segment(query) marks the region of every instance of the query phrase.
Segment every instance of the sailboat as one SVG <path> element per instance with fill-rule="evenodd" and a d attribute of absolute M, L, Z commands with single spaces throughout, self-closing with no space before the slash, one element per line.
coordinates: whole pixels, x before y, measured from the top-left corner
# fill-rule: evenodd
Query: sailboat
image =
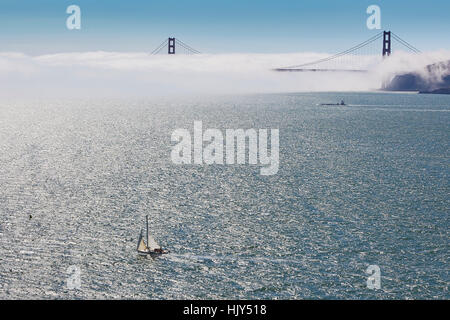
<path fill-rule="evenodd" d="M 156 241 L 149 233 L 148 226 L 148 214 L 146 217 L 146 231 L 147 241 L 146 243 L 143 237 L 142 230 L 141 228 L 141 230 L 138 242 L 137 249 L 139 255 L 149 255 L 152 257 L 156 257 L 160 255 L 169 253 L 169 251 L 167 250 L 163 250 L 159 244 Z"/>

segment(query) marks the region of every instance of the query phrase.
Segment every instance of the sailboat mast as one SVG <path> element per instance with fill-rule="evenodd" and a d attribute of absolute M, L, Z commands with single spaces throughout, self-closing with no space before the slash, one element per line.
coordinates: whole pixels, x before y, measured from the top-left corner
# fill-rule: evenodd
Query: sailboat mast
<path fill-rule="evenodd" d="M 148 243 L 149 241 L 148 242 L 149 237 L 148 228 L 148 215 L 146 215 L 146 233 L 147 237 L 146 242 L 147 242 L 147 246 L 148 248 L 150 244 Z"/>

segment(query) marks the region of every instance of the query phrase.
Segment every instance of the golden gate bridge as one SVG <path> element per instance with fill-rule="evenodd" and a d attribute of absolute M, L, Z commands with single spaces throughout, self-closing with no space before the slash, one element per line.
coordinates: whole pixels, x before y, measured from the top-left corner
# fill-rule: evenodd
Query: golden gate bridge
<path fill-rule="evenodd" d="M 274 71 L 285 72 L 368 72 L 367 65 L 376 63 L 385 57 L 390 56 L 393 50 L 393 42 L 399 44 L 409 52 L 420 53 L 420 50 L 404 40 L 394 33 L 390 31 L 383 31 L 363 42 L 351 48 L 331 56 L 306 63 L 273 69 Z M 382 47 L 380 52 L 377 42 L 382 38 Z M 381 51 L 381 57 L 379 54 Z M 355 66 L 361 66 L 359 68 Z"/>
<path fill-rule="evenodd" d="M 377 64 L 384 58 L 391 55 L 394 43 L 408 52 L 419 53 L 421 51 L 391 31 L 382 31 L 374 36 L 348 49 L 333 55 L 309 62 L 296 65 L 275 68 L 274 71 L 283 72 L 368 72 L 368 66 Z M 166 53 L 170 55 L 178 53 L 185 54 L 200 54 L 200 52 L 182 41 L 173 37 L 169 37 L 153 50 L 151 54 L 157 54 Z M 380 52 L 379 40 L 382 44 Z"/>
<path fill-rule="evenodd" d="M 180 40 L 173 37 L 169 37 L 169 38 L 165 40 L 157 47 L 153 50 L 151 54 L 154 54 L 152 55 L 163 53 L 163 51 L 167 49 L 167 54 L 175 54 L 176 52 L 184 54 L 199 54 L 201 53 L 197 50 L 191 47 Z"/>

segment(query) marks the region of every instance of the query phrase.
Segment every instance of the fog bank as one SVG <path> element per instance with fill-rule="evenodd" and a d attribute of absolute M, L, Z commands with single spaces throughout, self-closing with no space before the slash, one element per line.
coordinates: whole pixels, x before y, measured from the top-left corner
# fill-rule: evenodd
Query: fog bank
<path fill-rule="evenodd" d="M 402 72 L 419 71 L 429 64 L 450 59 L 450 51 L 440 51 L 418 54 L 410 54 L 399 52 L 382 61 L 379 57 L 364 57 L 363 64 L 371 71 L 367 73 L 315 72 L 273 72 L 274 68 L 304 63 L 330 56 L 326 53 L 256 54 L 150 55 L 146 53 L 89 52 L 79 52 L 30 56 L 20 53 L 0 53 L 0 74 L 1 88 L 0 97 L 143 97 L 192 94 L 221 94 L 320 91 L 365 91 L 379 89 L 384 78 Z M 339 68 L 351 68 L 351 65 L 343 65 Z"/>

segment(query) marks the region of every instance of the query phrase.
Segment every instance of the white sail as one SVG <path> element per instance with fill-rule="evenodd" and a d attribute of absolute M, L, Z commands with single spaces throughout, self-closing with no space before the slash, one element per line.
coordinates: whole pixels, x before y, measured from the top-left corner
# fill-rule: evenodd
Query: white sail
<path fill-rule="evenodd" d="M 148 249 L 143 239 L 141 239 L 138 245 L 138 246 L 137 250 L 140 251 L 144 252 L 147 251 L 148 251 Z"/>
<path fill-rule="evenodd" d="M 138 242 L 137 250 L 140 251 L 145 252 L 143 251 L 148 251 L 148 248 L 144 241 L 142 234 L 142 229 L 141 231 Z"/>
<path fill-rule="evenodd" d="M 148 248 L 153 251 L 153 250 L 158 249 L 160 248 L 159 244 L 156 241 L 149 233 L 148 237 L 147 242 L 148 240 Z"/>

